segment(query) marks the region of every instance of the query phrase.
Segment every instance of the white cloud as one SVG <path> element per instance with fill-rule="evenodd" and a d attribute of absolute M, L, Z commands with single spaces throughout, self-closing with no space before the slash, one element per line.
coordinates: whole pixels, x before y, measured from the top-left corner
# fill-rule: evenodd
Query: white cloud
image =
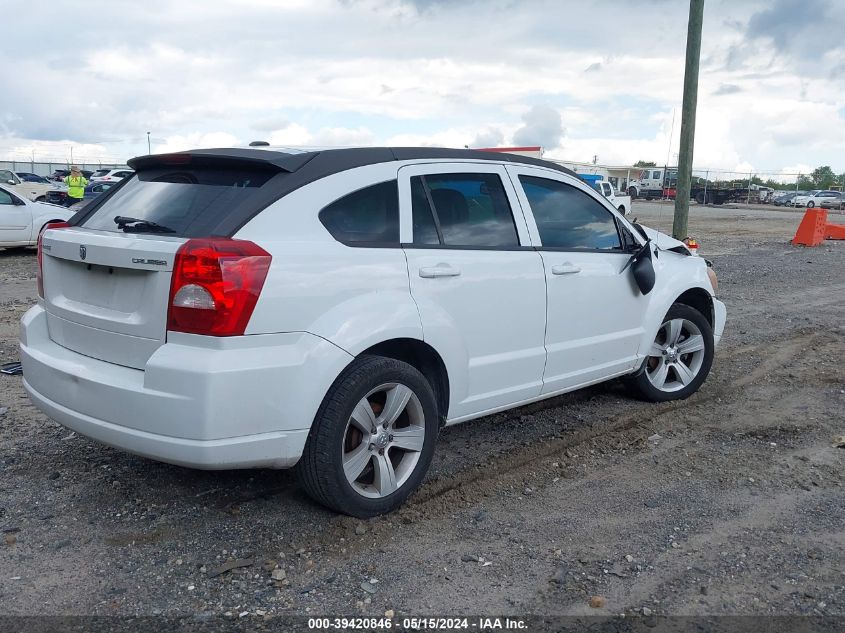
<path fill-rule="evenodd" d="M 152 150 L 155 153 L 163 153 L 183 151 L 191 149 L 227 147 L 237 145 L 242 142 L 233 135 L 226 132 L 214 132 L 206 133 L 196 132 L 185 135 L 180 135 L 168 136 L 163 143 L 153 145 Z"/>
<path fill-rule="evenodd" d="M 536 142 L 566 159 L 624 163 L 637 160 L 674 161 L 681 123 L 678 115 L 670 148 L 669 133 L 672 108 L 680 110 L 687 5 L 682 2 L 660 2 L 644 21 L 642 4 L 603 0 L 575 3 L 535 0 L 531 3 L 423 0 L 185 0 L 119 4 L 97 0 L 86 2 L 86 15 L 108 14 L 108 21 L 85 20 L 59 38 L 43 38 L 44 23 L 65 23 L 78 12 L 78 3 L 56 0 L 11 15 L 0 49 L 8 65 L 0 114 L 0 151 L 27 152 L 40 143 L 81 147 L 96 155 L 128 156 L 146 152 L 146 131 L 163 140 L 155 149 L 185 148 L 186 144 L 216 145 L 262 139 L 289 145 L 334 145 L 401 144 L 470 146 Z M 845 170 L 841 148 L 845 142 L 845 85 L 835 79 L 845 75 L 845 39 L 826 40 L 821 50 L 806 34 L 810 27 L 804 17 L 790 29 L 790 16 L 805 9 L 799 0 L 713 0 L 706 5 L 696 140 L 696 165 L 732 169 L 748 164 L 776 171 L 787 164 L 831 164 L 837 172 Z M 820 2 L 818 19 L 834 28 L 845 25 L 845 2 Z"/>

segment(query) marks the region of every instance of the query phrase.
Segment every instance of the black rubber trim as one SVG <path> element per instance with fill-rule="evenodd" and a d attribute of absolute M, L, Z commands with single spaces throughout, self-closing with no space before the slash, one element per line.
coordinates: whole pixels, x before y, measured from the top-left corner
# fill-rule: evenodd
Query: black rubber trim
<path fill-rule="evenodd" d="M 528 251 L 543 250 L 530 246 L 524 246 L 520 245 L 510 246 L 467 246 L 451 245 L 429 244 L 402 243 L 401 248 L 409 250 L 417 249 L 426 250 L 442 250 L 465 251 Z"/>

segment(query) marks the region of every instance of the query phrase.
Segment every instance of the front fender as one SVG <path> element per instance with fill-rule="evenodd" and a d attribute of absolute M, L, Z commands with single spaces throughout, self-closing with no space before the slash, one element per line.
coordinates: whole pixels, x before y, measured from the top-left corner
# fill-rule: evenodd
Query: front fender
<path fill-rule="evenodd" d="M 642 360 L 654 340 L 666 314 L 681 294 L 692 289 L 702 289 L 712 300 L 714 296 L 712 286 L 706 271 L 706 264 L 702 258 L 677 254 L 669 251 L 659 251 L 658 257 L 654 259 L 657 279 L 650 301 L 650 307 L 644 325 L 644 334 L 640 342 L 638 355 Z M 711 320 L 714 315 L 704 315 Z"/>

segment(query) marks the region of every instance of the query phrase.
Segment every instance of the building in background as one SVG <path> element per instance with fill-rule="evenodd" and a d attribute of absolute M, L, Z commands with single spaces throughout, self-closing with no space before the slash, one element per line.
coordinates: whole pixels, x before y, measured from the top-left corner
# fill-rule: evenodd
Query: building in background
<path fill-rule="evenodd" d="M 631 165 L 621 165 L 611 166 L 591 163 L 548 158 L 545 159 L 570 169 L 578 174 L 591 175 L 599 175 L 610 183 L 617 191 L 626 192 L 629 182 L 638 178 L 642 168 Z M 479 151 L 509 153 L 535 158 L 543 158 L 543 148 L 539 146 L 526 146 L 524 147 L 512 147 L 478 148 Z"/>

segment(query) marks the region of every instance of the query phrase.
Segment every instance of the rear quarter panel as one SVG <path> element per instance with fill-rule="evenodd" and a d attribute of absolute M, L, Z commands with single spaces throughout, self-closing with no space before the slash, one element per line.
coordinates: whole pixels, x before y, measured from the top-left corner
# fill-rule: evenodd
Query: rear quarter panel
<path fill-rule="evenodd" d="M 372 345 L 393 338 L 413 338 L 422 340 L 422 328 L 417 308 L 410 294 L 406 258 L 398 244 L 394 247 L 352 247 L 336 241 L 320 222 L 318 216 L 321 209 L 343 196 L 368 186 L 396 178 L 399 162 L 366 166 L 332 175 L 294 191 L 267 208 L 238 231 L 235 238 L 252 240 L 271 253 L 273 260 L 259 300 L 246 332 L 252 334 L 291 332 L 309 332 L 325 339 L 355 356 Z"/>

